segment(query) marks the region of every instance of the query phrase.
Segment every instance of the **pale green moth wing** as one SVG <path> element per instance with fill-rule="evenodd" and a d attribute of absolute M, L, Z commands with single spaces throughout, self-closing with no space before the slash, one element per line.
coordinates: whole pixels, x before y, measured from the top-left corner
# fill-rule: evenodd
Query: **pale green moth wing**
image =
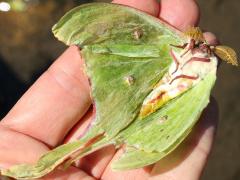
<path fill-rule="evenodd" d="M 143 120 L 139 119 L 135 120 L 129 127 L 121 132 L 118 136 L 118 138 L 125 142 L 128 148 L 132 149 L 124 153 L 120 159 L 112 164 L 112 168 L 116 170 L 123 170 L 136 168 L 143 167 L 147 165 L 152 164 L 164 157 L 176 148 L 185 138 L 189 133 L 201 114 L 202 110 L 206 107 L 208 103 L 211 90 L 215 82 L 216 76 L 214 71 L 205 76 L 207 77 L 193 88 L 188 91 L 183 95 L 170 102 L 162 108 L 155 113 Z"/>
<path fill-rule="evenodd" d="M 25 164 L 14 166 L 9 169 L 5 170 L 2 170 L 1 173 L 2 175 L 12 177 L 18 179 L 26 179 L 39 178 L 51 172 L 58 165 L 65 161 L 68 156 L 72 153 L 78 151 L 79 147 L 83 145 L 82 143 L 78 141 L 79 142 L 68 143 L 70 144 L 63 145 L 51 151 L 40 158 L 36 165 L 31 165 Z"/>
<path fill-rule="evenodd" d="M 58 168 L 63 170 L 67 168 L 65 167 L 71 165 L 67 162 L 71 159 L 71 156 L 74 160 L 75 156 L 84 156 L 90 154 L 90 153 L 110 144 L 113 144 L 113 142 L 108 140 L 109 139 L 102 138 L 104 139 L 99 138 L 97 142 L 91 146 L 87 147 L 83 147 L 85 142 L 80 140 L 75 142 L 67 143 L 69 144 L 62 145 L 49 152 L 41 157 L 35 165 L 23 164 L 14 166 L 9 169 L 3 170 L 1 172 L 2 175 L 12 177 L 18 179 L 24 180 L 40 178 L 46 175 L 58 167 Z M 59 166 L 62 164 L 64 166 Z"/>
<path fill-rule="evenodd" d="M 91 82 L 92 92 L 92 96 L 94 100 L 97 112 L 93 130 L 97 128 L 98 133 L 104 132 L 107 137 L 113 137 L 122 129 L 132 122 L 139 112 L 139 109 L 144 99 L 149 93 L 155 85 L 167 71 L 172 60 L 169 54 L 170 44 L 184 44 L 184 38 L 180 37 L 180 32 L 176 30 L 157 19 L 147 14 L 131 8 L 114 4 L 102 3 L 94 3 L 81 6 L 74 9 L 68 13 L 54 26 L 53 31 L 56 37 L 60 40 L 69 45 L 75 44 L 82 47 L 82 54 L 85 60 L 86 66 L 86 72 Z M 127 81 L 128 77 L 134 80 L 130 86 Z M 94 131 L 93 136 L 97 135 Z"/>
<path fill-rule="evenodd" d="M 167 112 L 168 107 L 156 112 L 140 122 L 137 118 L 143 101 L 151 91 L 153 87 L 162 77 L 168 70 L 172 60 L 169 54 L 171 44 L 181 45 L 185 43 L 186 39 L 182 37 L 180 32 L 157 19 L 140 11 L 127 7 L 113 4 L 101 3 L 93 3 L 81 6 L 74 9 L 65 15 L 53 28 L 54 35 L 60 40 L 69 45 L 77 45 L 82 48 L 81 54 L 84 56 L 86 66 L 85 70 L 91 82 L 91 92 L 96 108 L 96 118 L 87 134 L 79 141 L 61 146 L 43 156 L 35 166 L 22 165 L 13 167 L 9 170 L 3 170 L 1 174 L 21 179 L 37 178 L 45 175 L 60 165 L 68 166 L 70 162 L 106 145 L 127 142 L 127 145 L 131 147 L 142 141 L 137 138 L 139 132 L 139 128 L 143 127 L 144 123 L 148 122 L 147 128 L 151 129 L 159 114 L 160 116 Z M 157 160 L 172 150 L 170 144 L 173 146 L 179 144 L 173 140 L 169 143 L 164 143 L 162 149 L 160 148 L 161 142 L 151 148 L 149 142 L 145 145 L 140 143 L 139 147 L 139 151 L 132 151 L 117 163 L 115 169 L 133 168 L 144 166 Z M 128 157 L 135 158 L 142 154 L 146 154 L 141 164 L 131 165 L 121 165 L 129 161 Z M 191 118 L 183 121 L 187 123 L 184 129 L 182 129 L 182 137 L 187 135 L 186 128 L 191 128 L 197 118 L 196 114 L 190 116 Z M 101 140 L 87 146 L 88 142 L 102 134 L 104 135 Z M 204 106 L 196 105 L 196 111 L 201 112 Z M 169 116 L 176 116 L 176 113 L 169 111 Z M 130 134 L 136 126 L 136 131 L 131 136 Z M 173 132 L 169 131 L 170 136 L 178 131 L 177 130 Z M 208 96 L 210 90 L 205 90 Z M 131 123 L 130 130 L 126 128 Z M 174 128 L 184 128 L 180 126 Z M 146 143 L 146 138 L 142 140 Z M 71 160 L 65 163 L 67 159 Z M 174 104 L 175 100 L 170 103 Z M 132 123 L 136 118 L 136 122 Z M 154 132 L 158 132 L 153 128 Z"/>
<path fill-rule="evenodd" d="M 162 52 L 161 60 L 158 58 L 130 58 L 125 56 L 121 56 L 109 54 L 98 54 L 94 53 L 89 49 L 82 51 L 86 60 L 87 72 L 91 81 L 92 91 L 92 95 L 95 102 L 96 110 L 96 119 L 94 123 L 95 127 L 105 133 L 109 138 L 114 136 L 121 130 L 134 120 L 139 112 L 139 109 L 145 97 L 168 69 L 168 65 L 170 58 Z M 125 81 L 129 77 L 133 78 L 133 83 L 130 85 Z"/>

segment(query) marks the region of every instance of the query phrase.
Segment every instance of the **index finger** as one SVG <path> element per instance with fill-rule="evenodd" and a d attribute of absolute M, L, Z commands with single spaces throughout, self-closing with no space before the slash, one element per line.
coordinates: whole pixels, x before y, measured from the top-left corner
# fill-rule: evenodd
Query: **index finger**
<path fill-rule="evenodd" d="M 160 7 L 160 12 L 159 17 L 164 20 L 168 22 L 170 24 L 183 31 L 190 26 L 196 26 L 199 22 L 200 17 L 200 13 L 198 5 L 195 1 L 196 0 L 161 0 Z"/>
<path fill-rule="evenodd" d="M 82 70 L 83 64 L 78 48 L 73 46 L 66 50 L 57 60 L 34 84 L 23 96 L 12 109 L 3 120 L 1 124 L 11 129 L 32 137 L 48 145 L 53 147 L 60 143 L 69 131 L 86 112 L 91 104 L 88 81 Z"/>

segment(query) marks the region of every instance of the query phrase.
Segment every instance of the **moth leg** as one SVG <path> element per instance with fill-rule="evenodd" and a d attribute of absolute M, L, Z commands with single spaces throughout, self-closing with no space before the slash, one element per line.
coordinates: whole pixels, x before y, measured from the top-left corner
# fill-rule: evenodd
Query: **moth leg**
<path fill-rule="evenodd" d="M 172 75 L 177 72 L 178 69 L 180 64 L 179 61 L 171 49 L 170 54 L 174 61 L 176 66 L 176 68 L 172 73 Z"/>
<path fill-rule="evenodd" d="M 185 49 L 188 44 L 189 43 L 186 43 L 182 45 L 176 45 L 170 44 L 170 46 L 181 49 Z"/>
<path fill-rule="evenodd" d="M 206 58 L 192 57 L 193 58 L 189 58 L 191 59 L 189 60 L 183 64 L 184 65 L 180 68 L 183 69 L 188 63 L 196 61 L 200 62 L 209 63 L 211 61 L 210 58 Z"/>
<path fill-rule="evenodd" d="M 188 52 L 193 50 L 195 46 L 196 42 L 194 39 L 191 39 L 189 44 L 185 52 L 182 52 L 184 53 L 180 56 L 182 57 L 188 53 Z"/>

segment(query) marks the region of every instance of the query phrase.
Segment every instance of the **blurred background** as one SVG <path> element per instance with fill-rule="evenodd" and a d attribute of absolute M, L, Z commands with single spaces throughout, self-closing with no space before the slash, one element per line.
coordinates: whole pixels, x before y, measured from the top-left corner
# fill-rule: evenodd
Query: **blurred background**
<path fill-rule="evenodd" d="M 51 32 L 52 25 L 67 11 L 76 5 L 88 2 L 93 2 L 93 0 L 28 0 L 12 0 L 0 1 L 0 96 L 0 118 L 3 118 L 10 109 L 35 80 L 39 77 L 42 72 L 46 70 L 53 61 L 63 52 L 66 47 L 55 39 Z M 216 141 L 206 169 L 202 179 L 207 180 L 240 180 L 240 84 L 240 69 L 223 63 L 218 72 L 218 80 L 212 95 L 218 100 L 220 111 L 220 121 L 218 129 Z M 240 56 L 240 0 L 198 0 L 202 16 L 200 26 L 202 29 L 214 32 L 219 38 L 222 43 L 230 46 L 237 50 Z"/>

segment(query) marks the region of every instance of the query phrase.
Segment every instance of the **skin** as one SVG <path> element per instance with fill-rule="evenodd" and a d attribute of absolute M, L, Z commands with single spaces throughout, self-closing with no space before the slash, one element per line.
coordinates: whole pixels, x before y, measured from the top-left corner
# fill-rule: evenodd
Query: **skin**
<path fill-rule="evenodd" d="M 23 96 L 0 123 L 0 167 L 5 168 L 15 164 L 36 162 L 39 157 L 50 149 L 55 147 L 63 143 L 75 140 L 84 130 L 87 125 L 94 117 L 94 113 L 91 107 L 90 88 L 87 79 L 82 71 L 83 65 L 83 60 L 80 55 L 77 47 L 72 46 L 67 49 L 51 66 L 32 86 Z M 167 179 L 181 179 L 190 180 L 199 179 L 203 170 L 213 142 L 218 116 L 216 101 L 212 100 L 210 104 L 203 114 L 199 122 L 188 138 L 170 155 L 154 165 L 140 169 L 130 171 L 118 172 L 113 172 L 110 167 L 109 163 L 120 155 L 123 150 L 121 149 L 117 151 L 112 147 L 107 147 L 92 154 L 84 158 L 75 165 L 66 171 L 56 171 L 42 179 L 54 179 L 58 180 L 67 179 L 81 179 L 85 180 L 100 179 L 106 180 L 114 178 L 116 180 L 141 179 L 139 180 L 152 179 L 164 180 Z M 163 19 L 179 29 L 183 31 L 189 26 L 197 25 L 199 18 L 199 10 L 195 0 L 162 0 L 160 4 L 153 0 L 115 0 L 114 3 L 124 4 L 139 9 L 159 18 Z M 214 44 L 218 43 L 215 36 L 211 33 L 205 33 L 205 37 L 209 43 Z"/>

